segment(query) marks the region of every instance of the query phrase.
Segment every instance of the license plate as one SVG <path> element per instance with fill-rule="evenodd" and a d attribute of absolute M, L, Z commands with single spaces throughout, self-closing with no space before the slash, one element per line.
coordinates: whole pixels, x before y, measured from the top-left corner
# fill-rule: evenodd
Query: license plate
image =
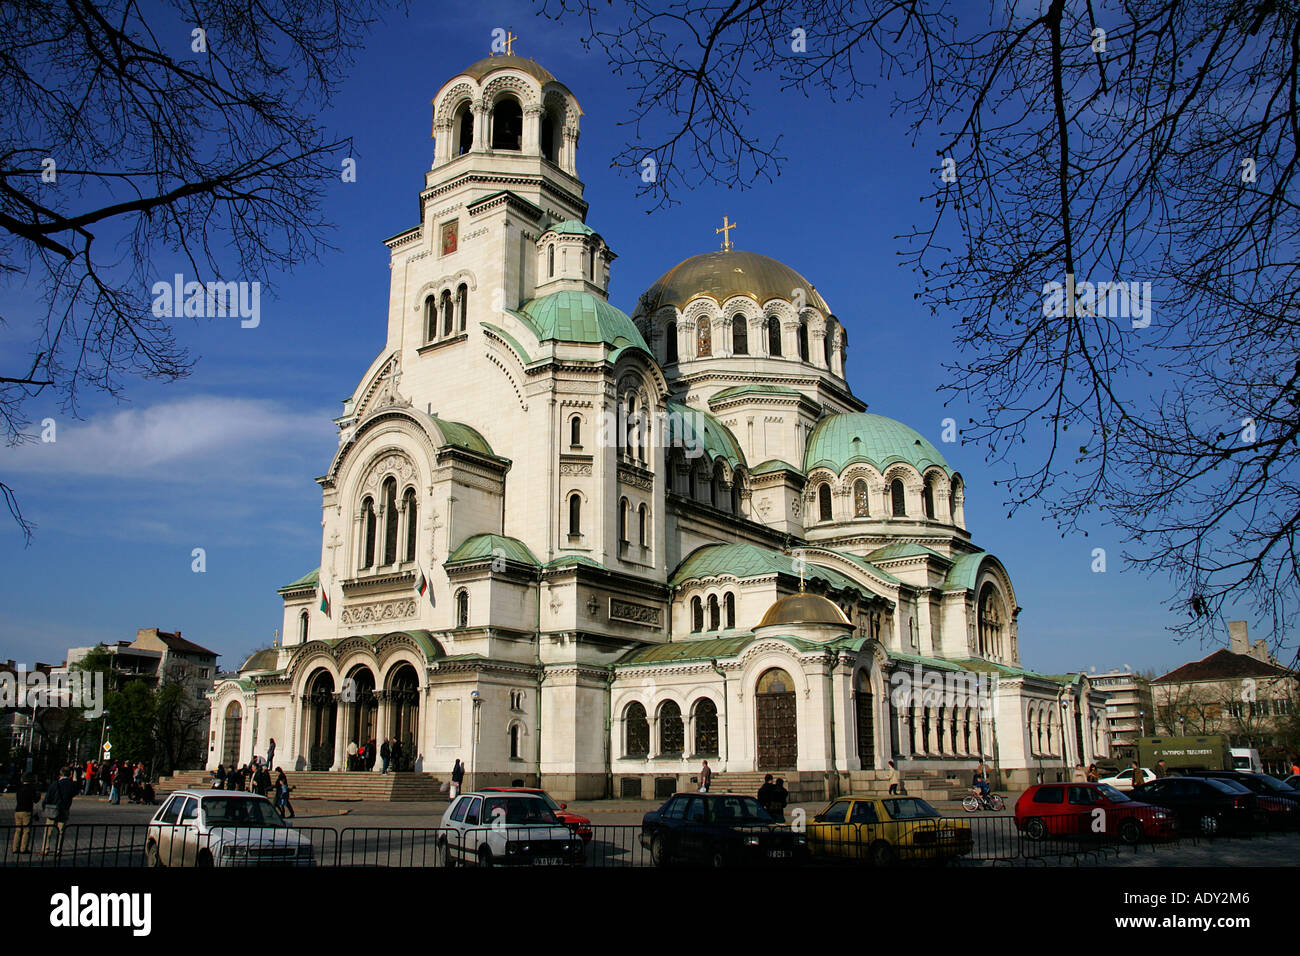
<path fill-rule="evenodd" d="M 540 857 L 535 860 L 536 865 L 562 865 L 563 861 L 562 858 L 556 857 Z"/>
<path fill-rule="evenodd" d="M 789 858 L 793 856 L 792 851 L 784 850 L 769 850 L 766 855 L 770 858 Z"/>

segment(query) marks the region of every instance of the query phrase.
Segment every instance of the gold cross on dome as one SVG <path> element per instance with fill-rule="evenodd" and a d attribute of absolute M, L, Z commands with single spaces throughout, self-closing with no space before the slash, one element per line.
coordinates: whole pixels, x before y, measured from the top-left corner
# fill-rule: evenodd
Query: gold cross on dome
<path fill-rule="evenodd" d="M 728 232 L 739 224 L 729 222 L 728 217 L 724 215 L 724 223 L 723 227 L 715 229 L 715 233 L 722 233 L 724 238 L 723 241 L 723 251 L 731 251 L 733 247 Z"/>
<path fill-rule="evenodd" d="M 506 44 L 506 55 L 513 55 L 512 46 L 514 40 L 519 38 L 511 32 L 507 31 Z"/>

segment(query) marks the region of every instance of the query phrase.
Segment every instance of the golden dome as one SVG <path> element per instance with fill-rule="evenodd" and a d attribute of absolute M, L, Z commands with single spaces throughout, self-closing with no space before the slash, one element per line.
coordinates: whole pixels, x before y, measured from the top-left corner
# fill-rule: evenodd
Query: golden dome
<path fill-rule="evenodd" d="M 659 278 L 642 297 L 641 309 L 647 315 L 664 306 L 673 306 L 680 310 L 691 300 L 700 296 L 711 296 L 720 304 L 735 295 L 745 295 L 760 305 L 774 298 L 792 301 L 796 298 L 795 289 L 804 289 L 804 303 L 829 315 L 829 307 L 812 285 L 796 271 L 770 257 L 751 252 L 732 250 L 697 255 L 683 261 Z"/>
<path fill-rule="evenodd" d="M 805 592 L 801 592 L 778 599 L 768 610 L 758 626 L 814 624 L 831 624 L 851 628 L 852 625 L 839 607 L 825 597 Z"/>

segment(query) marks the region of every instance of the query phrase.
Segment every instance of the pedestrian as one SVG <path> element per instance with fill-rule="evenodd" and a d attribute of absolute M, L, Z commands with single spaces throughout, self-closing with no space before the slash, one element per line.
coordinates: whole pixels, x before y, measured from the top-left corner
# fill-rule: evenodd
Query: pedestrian
<path fill-rule="evenodd" d="M 775 810 L 776 796 L 775 791 L 774 778 L 771 773 L 766 773 L 763 779 L 763 782 L 756 795 L 756 798 L 764 810 L 775 817 Z"/>
<path fill-rule="evenodd" d="M 33 816 L 35 812 L 36 790 L 34 784 L 36 776 L 32 773 L 25 773 L 17 787 L 14 820 L 15 828 L 12 843 L 12 851 L 15 855 L 30 854 Z"/>
<path fill-rule="evenodd" d="M 372 771 L 376 762 L 377 756 L 376 739 L 372 736 L 368 742 L 366 747 L 367 759 L 367 763 L 366 770 Z"/>
<path fill-rule="evenodd" d="M 891 795 L 902 795 L 905 791 L 902 784 L 902 774 L 893 760 L 888 761 L 889 773 L 889 786 L 888 793 Z"/>
<path fill-rule="evenodd" d="M 973 783 L 975 789 L 979 790 L 982 797 L 988 798 L 991 788 L 988 778 L 988 769 L 986 764 L 981 760 L 976 769 L 974 774 Z"/>
<path fill-rule="evenodd" d="M 124 763 L 119 763 L 117 766 L 112 778 L 112 784 L 109 802 L 115 805 L 120 805 L 122 792 L 126 789 L 129 779 L 129 774 L 127 768 Z"/>
<path fill-rule="evenodd" d="M 1167 776 L 1167 769 L 1164 759 L 1158 760 L 1154 769 L 1155 774 L 1158 779 L 1161 779 Z"/>
<path fill-rule="evenodd" d="M 266 756 L 266 765 L 268 768 L 274 766 L 274 757 L 276 749 L 276 744 L 274 738 L 270 738 Z"/>
<path fill-rule="evenodd" d="M 1078 763 L 1073 768 L 1071 780 L 1073 782 L 1087 782 L 1087 776 L 1086 771 L 1082 764 Z"/>
<path fill-rule="evenodd" d="M 352 771 L 358 769 L 357 764 L 358 746 L 355 740 L 351 740 L 346 747 L 346 765 L 347 770 Z"/>
<path fill-rule="evenodd" d="M 1095 783 L 1099 781 L 1100 777 L 1099 771 L 1096 764 L 1093 763 L 1088 766 L 1086 776 L 1087 782 Z"/>
<path fill-rule="evenodd" d="M 265 766 L 259 766 L 255 773 L 254 788 L 257 793 L 265 799 L 272 788 L 272 781 L 269 773 Z"/>
<path fill-rule="evenodd" d="M 223 765 L 219 763 L 217 768 L 213 772 L 211 786 L 212 789 L 224 789 L 226 772 Z"/>
<path fill-rule="evenodd" d="M 381 774 L 388 774 L 391 755 L 390 740 L 386 737 L 380 749 L 380 755 L 382 762 L 382 767 Z"/>
<path fill-rule="evenodd" d="M 450 797 L 454 800 L 460 793 L 464 776 L 464 766 L 458 757 L 455 761 L 451 776 Z"/>
<path fill-rule="evenodd" d="M 46 823 L 41 854 L 48 855 L 51 832 L 57 829 L 56 854 L 61 854 L 63 847 L 64 833 L 72 802 L 77 792 L 77 786 L 72 777 L 72 770 L 66 766 L 61 769 L 59 779 L 52 783 L 42 801 L 42 812 L 46 819 Z"/>
<path fill-rule="evenodd" d="M 712 776 L 712 771 L 709 766 L 707 760 L 704 760 L 698 776 L 699 792 L 704 793 L 709 792 Z"/>
<path fill-rule="evenodd" d="M 789 800 L 789 795 L 788 791 L 785 787 L 783 778 L 777 777 L 774 786 L 774 809 L 768 811 L 778 823 L 785 823 L 785 808 Z"/>
<path fill-rule="evenodd" d="M 1144 781 L 1144 774 L 1138 762 L 1134 761 L 1131 766 L 1130 771 L 1132 782 L 1132 787 L 1140 786 Z"/>
<path fill-rule="evenodd" d="M 289 795 L 293 788 L 288 784 L 287 777 L 282 768 L 276 767 L 277 777 L 275 785 L 276 797 L 276 807 L 283 819 L 286 813 L 290 818 L 297 816 L 290 802 Z"/>
<path fill-rule="evenodd" d="M 394 772 L 398 772 L 402 770 L 403 749 L 399 738 L 393 738 L 391 749 L 392 768 Z"/>

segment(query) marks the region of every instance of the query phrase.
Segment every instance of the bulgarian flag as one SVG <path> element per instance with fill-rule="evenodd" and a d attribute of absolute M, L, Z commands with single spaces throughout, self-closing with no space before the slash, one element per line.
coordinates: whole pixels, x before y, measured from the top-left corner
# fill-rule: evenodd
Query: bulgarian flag
<path fill-rule="evenodd" d="M 330 616 L 330 604 L 327 590 L 322 581 L 321 590 L 321 594 L 320 611 L 325 614 L 328 619 Z"/>
<path fill-rule="evenodd" d="M 432 605 L 433 603 L 433 593 L 429 583 L 421 568 L 415 587 L 422 598 L 426 593 L 429 598 Z"/>

